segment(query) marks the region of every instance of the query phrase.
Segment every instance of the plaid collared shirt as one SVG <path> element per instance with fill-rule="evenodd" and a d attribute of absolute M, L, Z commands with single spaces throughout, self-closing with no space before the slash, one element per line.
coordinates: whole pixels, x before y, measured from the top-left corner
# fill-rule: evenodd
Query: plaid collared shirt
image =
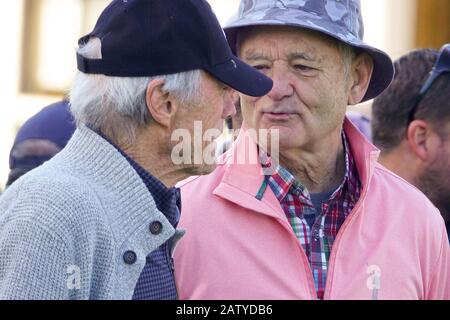
<path fill-rule="evenodd" d="M 361 185 L 356 166 L 348 146 L 347 138 L 343 132 L 343 140 L 345 152 L 346 174 L 341 184 L 332 194 L 328 201 L 322 204 L 322 212 L 317 212 L 311 200 L 311 196 L 307 188 L 282 166 L 278 165 L 272 175 L 266 177 L 264 184 L 269 185 L 279 201 L 291 225 L 296 236 L 308 257 L 315 284 L 318 298 L 323 300 L 327 276 L 328 262 L 332 247 L 341 226 L 354 207 L 360 196 Z M 262 154 L 261 159 L 263 166 L 270 166 L 270 158 Z M 312 226 L 308 225 L 308 220 L 315 222 Z M 265 189 L 264 185 L 261 190 Z"/>

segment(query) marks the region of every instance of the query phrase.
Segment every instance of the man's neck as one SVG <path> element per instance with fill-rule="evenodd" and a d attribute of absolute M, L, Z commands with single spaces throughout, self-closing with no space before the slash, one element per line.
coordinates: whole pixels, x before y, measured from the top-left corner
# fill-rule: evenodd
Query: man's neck
<path fill-rule="evenodd" d="M 280 155 L 280 164 L 287 169 L 307 188 L 310 193 L 319 193 L 331 191 L 341 183 L 345 175 L 345 160 L 344 147 L 341 135 L 334 137 L 320 143 L 320 145 L 313 148 L 308 148 L 308 150 L 299 149 L 282 151 Z"/>
<path fill-rule="evenodd" d="M 389 152 L 382 152 L 379 159 L 379 163 L 388 169 L 404 179 L 413 185 L 417 186 L 416 176 L 417 168 L 415 164 L 415 159 L 411 157 L 407 149 L 400 147 Z"/>
<path fill-rule="evenodd" d="M 168 188 L 175 186 L 177 182 L 181 181 L 193 175 L 192 169 L 186 167 L 182 165 L 178 166 L 174 164 L 171 157 L 170 140 L 166 143 L 162 142 L 168 139 L 155 133 L 151 135 L 145 134 L 138 134 L 136 141 L 133 145 L 128 145 L 120 144 L 118 145 L 122 150 L 126 154 L 148 172 L 163 183 Z"/>

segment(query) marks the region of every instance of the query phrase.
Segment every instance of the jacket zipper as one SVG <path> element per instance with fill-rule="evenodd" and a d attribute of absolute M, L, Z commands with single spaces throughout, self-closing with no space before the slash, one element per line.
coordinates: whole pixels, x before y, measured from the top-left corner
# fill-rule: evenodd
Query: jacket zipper
<path fill-rule="evenodd" d="M 306 263 L 307 269 L 305 273 L 307 274 L 308 280 L 308 285 L 312 300 L 319 300 L 317 294 L 317 292 L 315 286 L 313 274 L 309 260 L 300 244 L 298 244 L 300 246 L 301 253 L 304 265 L 306 261 Z M 296 237 L 297 243 L 298 243 L 298 239 Z"/>
<path fill-rule="evenodd" d="M 304 250 L 296 236 L 293 233 L 292 227 L 285 221 L 277 218 L 276 219 L 279 223 L 283 225 L 284 228 L 288 230 L 290 235 L 294 238 L 298 248 L 300 251 L 301 258 L 305 267 L 305 271 L 307 278 L 308 285 L 309 291 L 311 298 L 311 300 L 318 300 L 317 292 L 316 292 L 313 275 L 309 260 Z"/>
<path fill-rule="evenodd" d="M 334 257 L 336 256 L 337 247 L 344 231 L 352 221 L 357 214 L 363 202 L 363 199 L 365 199 L 368 191 L 368 187 L 372 173 L 370 171 L 368 175 L 367 187 L 363 191 L 358 202 L 357 203 L 350 214 L 344 222 L 339 231 L 337 235 L 331 251 L 329 260 L 328 262 L 327 279 L 324 291 L 323 301 L 328 299 L 328 292 L 330 291 L 331 281 L 333 274 L 334 268 L 334 264 L 330 261 L 334 261 Z M 289 232 L 296 240 L 296 242 L 301 252 L 301 256 L 304 264 L 306 263 L 307 268 L 306 272 L 308 280 L 308 286 L 313 300 L 318 300 L 317 292 L 315 287 L 313 273 L 307 256 L 296 236 L 292 232 L 292 227 L 287 228 L 286 223 L 284 220 L 277 219 Z M 369 160 L 369 168 L 372 160 Z"/>
<path fill-rule="evenodd" d="M 370 181 L 370 177 L 372 176 L 372 170 L 371 168 L 369 173 L 368 171 L 368 177 L 366 187 L 360 197 L 360 198 L 348 217 L 346 219 L 340 229 L 337 235 L 330 254 L 327 273 L 327 279 L 324 292 L 324 300 L 329 300 L 329 295 L 331 283 L 333 277 L 334 269 L 334 263 L 332 263 L 335 259 L 337 248 L 342 237 L 342 235 L 349 226 L 351 222 L 352 222 L 359 211 L 364 199 L 366 198 Z M 369 169 L 372 161 L 370 158 L 368 165 Z"/>

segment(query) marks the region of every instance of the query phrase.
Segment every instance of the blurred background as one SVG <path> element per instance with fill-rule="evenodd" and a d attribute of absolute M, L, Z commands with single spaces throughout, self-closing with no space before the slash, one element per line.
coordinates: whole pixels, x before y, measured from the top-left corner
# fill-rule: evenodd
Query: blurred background
<path fill-rule="evenodd" d="M 9 171 L 8 162 L 9 154 L 16 132 L 23 122 L 49 104 L 58 101 L 67 93 L 76 70 L 75 52 L 78 38 L 91 31 L 99 14 L 111 0 L 16 0 L 2 2 L 0 13 L 0 30 L 2 30 L 2 48 L 0 52 L 0 191 L 4 186 Z M 431 47 L 438 49 L 443 43 L 450 42 L 450 0 L 361 0 L 365 26 L 365 41 L 388 52 L 394 59 L 415 48 Z M 237 11 L 239 0 L 209 0 L 222 25 Z M 370 102 L 356 108 L 370 116 Z"/>

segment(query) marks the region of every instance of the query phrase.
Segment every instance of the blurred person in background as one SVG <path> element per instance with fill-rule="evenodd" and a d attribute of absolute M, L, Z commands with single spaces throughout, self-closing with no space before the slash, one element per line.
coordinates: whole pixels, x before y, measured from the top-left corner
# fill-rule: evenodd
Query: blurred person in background
<path fill-rule="evenodd" d="M 353 111 L 348 111 L 346 114 L 347 117 L 361 132 L 370 142 L 372 140 L 371 125 L 371 119 L 362 113 L 361 112 Z"/>
<path fill-rule="evenodd" d="M 395 62 L 396 76 L 390 87 L 381 95 L 374 100 L 372 113 L 373 139 L 374 144 L 381 149 L 380 163 L 418 188 L 438 207 L 446 223 L 448 233 L 450 229 L 450 80 L 450 44 L 446 44 L 440 52 L 430 49 L 425 49 L 414 51 L 402 57 Z"/>
<path fill-rule="evenodd" d="M 69 108 L 68 100 L 64 100 L 46 107 L 39 112 L 24 123 L 17 133 L 10 155 L 9 161 L 10 171 L 6 185 L 8 187 L 23 175 L 49 160 L 63 149 L 73 134 L 76 128 L 75 123 Z"/>
<path fill-rule="evenodd" d="M 71 110 L 78 127 L 66 147 L 49 161 L 13 184 L 0 199 L 0 299 L 144 299 L 167 300 L 178 298 L 173 273 L 172 252 L 184 233 L 177 228 L 180 215 L 180 194 L 174 183 L 193 174 L 207 174 L 215 167 L 202 161 L 175 163 L 172 154 L 175 143 L 172 139 L 173 131 L 180 130 L 192 139 L 195 121 L 201 121 L 204 130 L 218 128 L 224 119 L 235 112 L 232 96 L 232 88 L 251 96 L 261 96 L 270 91 L 273 81 L 233 56 L 222 29 L 208 3 L 203 0 L 166 0 L 162 1 L 134 0 L 115 0 L 103 11 L 93 31 L 80 39 L 77 56 L 79 70 L 70 93 Z M 190 161 L 196 151 L 187 153 Z"/>

